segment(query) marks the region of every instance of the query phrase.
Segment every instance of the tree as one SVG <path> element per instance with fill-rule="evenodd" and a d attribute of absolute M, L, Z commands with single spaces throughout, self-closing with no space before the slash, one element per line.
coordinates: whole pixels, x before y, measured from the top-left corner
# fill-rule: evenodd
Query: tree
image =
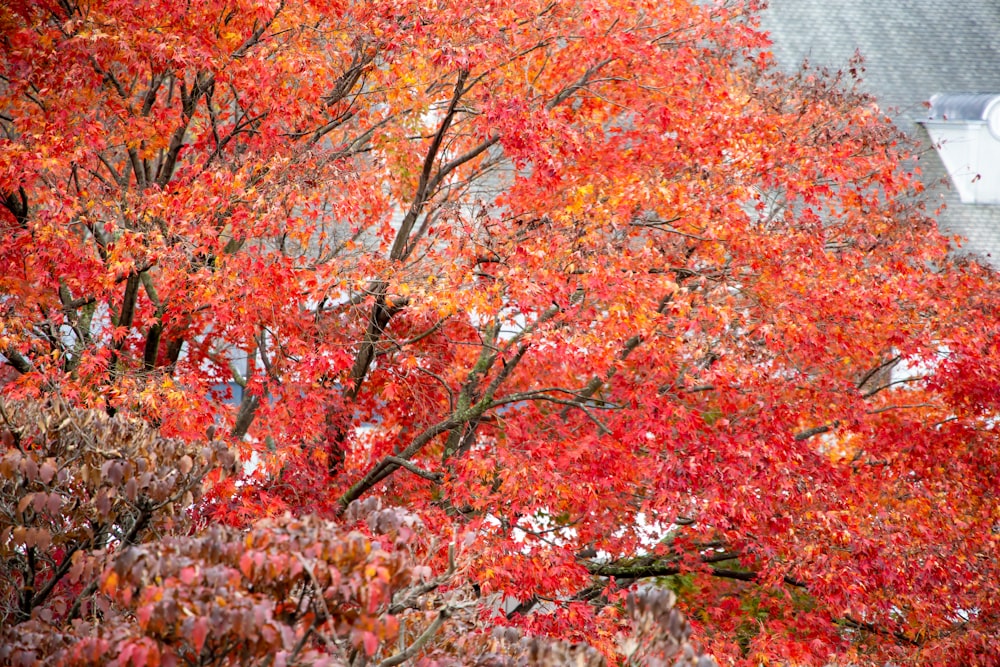
<path fill-rule="evenodd" d="M 397 638 L 402 644 L 377 664 L 399 665 L 423 653 L 431 664 L 521 665 L 606 664 L 603 654 L 586 644 L 569 645 L 542 637 L 524 637 L 513 627 L 456 639 L 475 622 L 480 603 L 459 572 L 468 565 L 456 541 L 447 546 L 448 568 L 434 576 L 429 565 L 417 563 L 435 552 L 432 544 L 422 543 L 420 517 L 399 508 L 381 508 L 376 498 L 351 504 L 346 519 L 369 535 L 317 517 L 264 519 L 245 532 L 216 525 L 186 536 L 183 509 L 195 503 L 206 472 L 230 472 L 235 458 L 221 440 L 199 448 L 161 437 L 140 420 L 75 409 L 56 401 L 43 408 L 36 404 L 3 404 L 0 409 L 5 425 L 1 433 L 11 446 L 0 461 L 0 509 L 9 523 L 0 553 L 8 567 L 3 571 L 0 659 L 6 664 L 125 665 L 346 664 L 377 658 L 381 645 Z M 691 629 L 674 605 L 673 593 L 654 590 L 628 597 L 622 619 L 632 632 L 622 636 L 620 655 L 633 663 L 710 667 L 717 663 L 697 653 L 687 640 Z"/>
<path fill-rule="evenodd" d="M 74 599 L 122 622 L 113 626 L 150 655 L 173 641 L 135 599 L 137 581 L 170 580 L 190 604 L 209 595 L 294 616 L 292 635 L 271 636 L 259 618 L 259 647 L 196 648 L 223 640 L 190 620 L 191 662 L 237 650 L 284 651 L 295 661 L 461 655 L 460 632 L 508 625 L 616 654 L 624 589 L 647 579 L 675 587 L 701 642 L 723 661 L 990 663 L 998 657 L 996 444 L 998 310 L 988 270 L 947 256 L 948 242 L 924 213 L 901 135 L 845 74 L 775 72 L 749 3 L 513 2 L 497 4 L 393 2 L 139 3 L 100 0 L 87 4 L 20 1 L 0 10 L 2 24 L 0 349 L 12 376 L 2 391 L 18 405 L 69 405 L 154 429 L 133 454 L 116 450 L 106 471 L 70 474 L 57 502 L 50 486 L 76 453 L 37 455 L 47 438 L 11 443 L 8 557 L 22 564 L 7 622 L 54 628 L 37 645 L 74 644 Z M 410 594 L 392 578 L 409 567 L 367 552 L 346 563 L 294 565 L 310 544 L 350 551 L 360 504 L 374 499 L 417 518 L 411 565 L 473 610 L 458 623 L 417 619 L 417 630 L 395 629 L 389 608 Z M 265 594 L 252 568 L 230 561 L 242 534 L 283 544 L 264 559 L 297 571 Z M 288 594 L 323 588 L 335 569 L 355 587 L 309 617 L 282 610 Z M 335 618 L 342 606 L 352 612 L 354 658 L 308 627 Z M 73 554 L 97 551 L 94 588 L 74 591 Z M 169 498 L 184 516 L 156 529 L 138 519 Z M 63 507 L 94 497 L 98 515 L 75 515 Z M 155 455 L 159 473 L 125 465 Z M 351 598 L 370 583 L 378 570 L 377 597 Z M 53 547 L 42 562 L 24 565 L 33 549 Z M 462 543 L 460 564 L 449 563 L 450 543 Z M 103 435 L 82 447 L 101 456 Z M 224 570 L 230 584 L 204 578 Z"/>

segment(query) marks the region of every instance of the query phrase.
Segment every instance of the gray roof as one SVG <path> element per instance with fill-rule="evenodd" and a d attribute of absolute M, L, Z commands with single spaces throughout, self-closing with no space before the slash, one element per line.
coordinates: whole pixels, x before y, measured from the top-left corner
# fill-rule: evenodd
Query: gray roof
<path fill-rule="evenodd" d="M 762 27 L 772 35 L 773 51 L 781 68 L 791 71 L 799 67 L 805 58 L 813 65 L 841 69 L 857 51 L 864 57 L 863 88 L 875 95 L 881 107 L 895 117 L 898 126 L 929 148 L 927 133 L 916 123 L 930 116 L 926 104 L 935 93 L 1000 93 L 1000 2 L 994 0 L 793 0 L 771 0 L 762 17 Z M 947 206 L 938 219 L 943 230 L 969 238 L 963 249 L 987 258 L 994 267 L 1000 268 L 1000 205 L 961 204 L 954 189 L 937 186 L 948 175 L 934 150 L 924 150 L 919 164 L 931 192 L 932 210 L 940 200 Z"/>
<path fill-rule="evenodd" d="M 951 120 L 975 120 L 988 121 L 990 117 L 1000 100 L 1000 94 L 982 93 L 946 93 L 934 95 L 930 101 L 930 108 L 927 117 L 932 120 L 946 121 Z"/>

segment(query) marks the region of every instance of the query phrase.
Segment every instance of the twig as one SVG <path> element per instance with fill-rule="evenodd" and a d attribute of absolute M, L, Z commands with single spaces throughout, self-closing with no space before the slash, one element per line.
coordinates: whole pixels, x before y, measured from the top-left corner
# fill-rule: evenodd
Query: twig
<path fill-rule="evenodd" d="M 332 616 L 323 596 L 323 588 L 318 581 L 312 569 L 299 552 L 295 554 L 314 585 L 316 591 L 316 595 L 322 606 L 325 615 L 323 620 L 332 621 Z"/>

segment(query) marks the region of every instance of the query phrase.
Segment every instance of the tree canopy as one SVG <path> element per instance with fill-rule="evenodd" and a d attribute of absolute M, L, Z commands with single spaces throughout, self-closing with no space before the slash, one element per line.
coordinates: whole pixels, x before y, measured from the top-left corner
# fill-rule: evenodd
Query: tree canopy
<path fill-rule="evenodd" d="M 909 144 L 857 82 L 858 70 L 777 72 L 751 2 L 675 0 L 350 1 L 15 0 L 0 7 L 0 350 L 4 363 L 0 489 L 1 615 L 8 660 L 70 664 L 374 664 L 602 660 L 649 664 L 699 660 L 687 633 L 723 664 L 993 664 L 1000 659 L 1000 454 L 995 427 L 1000 401 L 1000 314 L 991 271 L 954 256 L 923 206 Z"/>

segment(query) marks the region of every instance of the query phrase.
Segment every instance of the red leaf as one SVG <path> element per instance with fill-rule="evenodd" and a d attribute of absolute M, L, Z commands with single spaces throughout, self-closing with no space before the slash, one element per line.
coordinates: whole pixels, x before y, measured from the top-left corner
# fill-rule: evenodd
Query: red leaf
<path fill-rule="evenodd" d="M 191 641 L 196 653 L 200 655 L 204 646 L 208 632 L 208 619 L 199 616 L 193 623 L 191 635 Z"/>
<path fill-rule="evenodd" d="M 363 636 L 363 644 L 366 655 L 370 656 L 374 655 L 378 648 L 379 641 L 377 636 L 372 632 L 365 632 Z"/>

